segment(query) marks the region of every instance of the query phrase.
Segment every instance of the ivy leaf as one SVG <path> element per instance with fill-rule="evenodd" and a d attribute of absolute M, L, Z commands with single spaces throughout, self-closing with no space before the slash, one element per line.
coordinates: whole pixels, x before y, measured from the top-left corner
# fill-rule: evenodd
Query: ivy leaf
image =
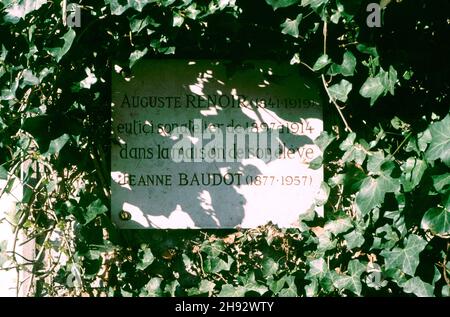
<path fill-rule="evenodd" d="M 7 6 L 7 9 L 5 10 L 7 13 L 4 19 L 6 22 L 10 22 L 14 24 L 19 23 L 20 19 L 24 19 L 26 15 L 33 11 L 38 10 L 43 4 L 47 3 L 47 0 L 21 0 L 16 2 L 12 5 Z"/>
<path fill-rule="evenodd" d="M 148 296 L 159 297 L 163 295 L 163 293 L 160 287 L 163 280 L 162 278 L 158 277 L 154 277 L 147 283 L 146 287 L 147 293 L 148 291 Z"/>
<path fill-rule="evenodd" d="M 359 296 L 361 295 L 362 287 L 361 279 L 361 275 L 366 269 L 366 265 L 362 264 L 359 260 L 351 260 L 348 265 L 348 271 L 349 275 L 345 274 L 340 274 L 333 272 L 332 278 L 333 284 L 337 289 L 341 290 L 345 289 L 350 291 Z"/>
<path fill-rule="evenodd" d="M 131 20 L 130 23 L 130 28 L 133 33 L 139 33 L 149 25 L 154 26 L 152 27 L 157 27 L 160 25 L 159 24 L 155 22 L 155 20 L 148 16 L 143 19 L 140 19 L 136 18 Z"/>
<path fill-rule="evenodd" d="M 297 288 L 295 284 L 295 277 L 293 276 L 284 276 L 282 279 L 287 287 L 280 290 L 278 294 L 279 297 L 295 297 L 298 295 L 297 292 Z"/>
<path fill-rule="evenodd" d="M 71 46 L 76 35 L 76 33 L 73 29 L 69 29 L 64 35 L 61 39 L 63 39 L 64 43 L 62 47 L 50 48 L 46 49 L 49 54 L 55 58 L 58 63 L 62 58 L 69 50 Z"/>
<path fill-rule="evenodd" d="M 90 205 L 86 208 L 86 212 L 82 215 L 84 219 L 84 224 L 88 224 L 89 223 L 93 220 L 99 215 L 106 213 L 109 209 L 104 205 L 100 199 L 98 199 L 89 204 Z"/>
<path fill-rule="evenodd" d="M 450 297 L 450 286 L 448 285 L 444 285 L 442 288 L 441 293 L 443 297 Z"/>
<path fill-rule="evenodd" d="M 413 151 L 414 151 L 421 156 L 421 152 L 424 152 L 428 146 L 428 145 L 431 141 L 432 137 L 430 131 L 431 130 L 427 128 L 426 130 L 417 134 L 417 137 L 414 136 L 410 137 L 410 139 L 405 150 L 408 152 Z"/>
<path fill-rule="evenodd" d="M 337 10 L 331 10 L 334 12 L 330 18 L 330 19 L 333 23 L 338 24 L 340 18 L 342 13 L 344 12 L 344 6 L 338 1 L 336 2 L 337 6 Z"/>
<path fill-rule="evenodd" d="M 445 173 L 447 174 L 444 174 L 432 176 L 433 184 L 434 188 L 440 193 L 445 193 L 448 189 L 450 186 L 450 173 Z"/>
<path fill-rule="evenodd" d="M 317 280 L 317 279 L 313 278 L 315 279 L 310 280 L 310 283 L 304 287 L 305 291 L 306 297 L 313 297 L 317 296 L 319 289 L 319 284 Z"/>
<path fill-rule="evenodd" d="M 290 35 L 296 38 L 299 36 L 299 25 L 302 19 L 302 14 L 299 14 L 296 18 L 295 20 L 290 20 L 292 19 L 287 18 L 284 23 L 281 24 L 282 29 L 283 28 L 281 32 L 284 34 Z"/>
<path fill-rule="evenodd" d="M 274 10 L 281 8 L 287 7 L 299 2 L 299 0 L 266 0 L 266 3 L 272 6 Z"/>
<path fill-rule="evenodd" d="M 427 164 L 422 160 L 418 159 L 414 157 L 410 157 L 402 166 L 401 168 L 403 172 L 400 179 L 403 186 L 405 192 L 410 192 L 419 184 L 422 177 L 424 173 L 427 168 Z"/>
<path fill-rule="evenodd" d="M 97 82 L 97 78 L 95 75 L 95 73 L 91 72 L 90 68 L 86 66 L 85 71 L 87 77 L 80 82 L 80 87 L 83 88 L 89 89 L 92 87 L 90 86 L 94 84 Z"/>
<path fill-rule="evenodd" d="M 319 169 L 322 165 L 323 161 L 323 157 L 322 156 L 318 156 L 312 160 L 309 164 L 309 168 L 313 170 L 315 170 Z"/>
<path fill-rule="evenodd" d="M 334 75 L 340 74 L 341 70 L 341 66 L 335 63 L 332 63 L 332 64 L 329 69 L 328 68 L 327 74 L 331 76 L 336 76 Z"/>
<path fill-rule="evenodd" d="M 225 247 L 225 245 L 222 240 L 218 240 L 213 243 L 207 243 L 206 241 L 202 244 L 201 249 L 201 251 L 206 253 L 208 256 L 209 257 L 219 257 L 219 255 L 223 254 Z"/>
<path fill-rule="evenodd" d="M 356 59 L 353 54 L 349 51 L 346 51 L 344 54 L 343 58 L 343 62 L 341 66 L 341 74 L 344 76 L 353 76 L 356 65 Z"/>
<path fill-rule="evenodd" d="M 347 151 L 349 149 L 353 147 L 354 142 L 356 138 L 356 133 L 352 132 L 350 133 L 349 133 L 344 141 L 340 144 L 339 149 L 343 151 Z"/>
<path fill-rule="evenodd" d="M 128 0 L 129 6 L 134 9 L 138 11 L 139 12 L 141 12 L 144 7 L 149 3 L 155 2 L 155 0 Z"/>
<path fill-rule="evenodd" d="M 257 282 L 255 278 L 255 273 L 256 272 L 252 271 L 243 277 L 238 277 L 238 280 L 246 290 L 246 292 L 250 292 L 250 291 L 258 293 L 260 295 L 262 295 L 268 291 L 268 290 L 267 286 L 262 285 Z"/>
<path fill-rule="evenodd" d="M 200 294 L 205 293 L 212 294 L 213 290 L 214 292 L 215 283 L 212 282 L 207 280 L 202 280 L 200 283 L 199 287 L 198 291 L 199 289 Z"/>
<path fill-rule="evenodd" d="M 327 147 L 331 144 L 336 137 L 332 134 L 326 131 L 322 131 L 320 135 L 314 140 L 314 144 L 318 146 L 321 152 L 323 153 Z"/>
<path fill-rule="evenodd" d="M 61 136 L 51 141 L 48 149 L 47 152 L 43 153 L 44 154 L 42 155 L 47 157 L 51 155 L 58 154 L 65 145 L 69 139 L 70 138 L 68 134 L 64 134 Z"/>
<path fill-rule="evenodd" d="M 385 265 L 387 269 L 399 269 L 403 272 L 412 276 L 414 276 L 417 267 L 419 263 L 419 256 L 420 252 L 424 249 L 427 244 L 425 240 L 415 234 L 411 234 L 406 240 L 406 242 L 403 248 L 397 247 L 390 251 L 385 249 L 380 253 L 385 259 Z"/>
<path fill-rule="evenodd" d="M 359 92 L 363 97 L 371 99 L 370 104 L 372 106 L 378 98 L 384 91 L 384 86 L 383 86 L 380 78 L 378 77 L 369 77 L 364 83 L 361 88 Z"/>
<path fill-rule="evenodd" d="M 6 168 L 4 166 L 0 165 L 0 180 L 7 180 L 8 178 L 8 172 Z"/>
<path fill-rule="evenodd" d="M 354 161 L 357 165 L 362 165 L 365 159 L 367 154 L 366 155 L 367 150 L 360 144 L 355 143 L 355 146 L 347 150 L 342 157 L 342 160 L 344 163 Z"/>
<path fill-rule="evenodd" d="M 372 152 L 368 159 L 367 164 L 367 170 L 372 173 L 378 174 L 380 173 L 382 164 L 385 162 L 385 157 L 383 151 L 380 150 L 376 152 Z"/>
<path fill-rule="evenodd" d="M 397 192 L 400 188 L 400 184 L 398 179 L 395 179 L 390 176 L 390 170 L 385 170 L 382 174 L 375 178 L 371 176 L 365 178 L 361 185 L 360 189 L 356 196 L 356 203 L 363 216 L 370 212 L 374 207 L 381 205 L 387 192 Z"/>
<path fill-rule="evenodd" d="M 22 75 L 23 77 L 23 81 L 21 85 L 21 89 L 22 88 L 27 85 L 31 85 L 32 86 L 37 85 L 40 83 L 39 78 L 35 76 L 31 70 L 28 69 L 24 70 L 24 71 Z"/>
<path fill-rule="evenodd" d="M 358 44 L 356 47 L 358 51 L 360 51 L 362 53 L 372 55 L 374 57 L 378 57 L 379 55 L 377 50 L 376 47 L 370 47 L 363 44 Z"/>
<path fill-rule="evenodd" d="M 335 235 L 335 236 L 345 232 L 353 228 L 353 226 L 349 218 L 341 218 L 327 222 L 325 226 L 324 227 L 325 230 L 329 231 Z"/>
<path fill-rule="evenodd" d="M 450 235 L 450 210 L 444 208 L 436 207 L 434 208 L 430 208 L 424 215 L 421 222 L 421 228 L 425 230 L 429 230 L 433 233 L 436 234 L 446 235 Z"/>
<path fill-rule="evenodd" d="M 3 264 L 7 261 L 8 257 L 7 250 L 8 241 L 4 240 L 0 241 L 0 269 L 2 269 Z"/>
<path fill-rule="evenodd" d="M 341 12 L 336 10 L 331 16 L 330 19 L 334 24 L 338 24 L 339 20 L 341 16 Z"/>
<path fill-rule="evenodd" d="M 175 27 L 179 27 L 183 24 L 184 20 L 184 18 L 180 15 L 176 13 L 174 13 L 173 16 L 173 21 L 172 26 Z"/>
<path fill-rule="evenodd" d="M 328 293 L 335 292 L 335 287 L 333 284 L 333 275 L 337 272 L 332 271 L 328 271 L 320 281 L 320 283 L 319 283 L 323 291 L 327 292 Z"/>
<path fill-rule="evenodd" d="M 263 276 L 267 278 L 268 277 L 274 275 L 278 270 L 279 266 L 277 262 L 271 258 L 269 257 L 267 257 L 262 263 L 262 272 Z"/>
<path fill-rule="evenodd" d="M 433 294 L 434 290 L 433 286 L 427 283 L 424 282 L 417 276 L 410 279 L 404 284 L 403 285 L 403 290 L 407 293 L 412 293 L 416 295 L 418 297 L 433 297 Z"/>
<path fill-rule="evenodd" d="M 332 238 L 331 233 L 328 231 L 324 230 L 323 232 L 318 235 L 318 240 L 317 251 L 321 253 L 324 252 L 331 250 L 335 248 L 337 243 L 336 239 Z"/>
<path fill-rule="evenodd" d="M 166 284 L 164 288 L 164 292 L 170 294 L 171 297 L 175 297 L 176 295 L 176 291 L 180 284 L 178 281 L 179 280 L 172 280 L 171 282 L 167 283 Z"/>
<path fill-rule="evenodd" d="M 320 258 L 315 260 L 311 260 L 309 263 L 309 270 L 305 277 L 307 279 L 312 280 L 315 278 L 321 279 L 327 274 L 328 270 L 327 264 L 323 258 Z"/>
<path fill-rule="evenodd" d="M 185 9 L 186 18 L 187 17 L 193 20 L 196 20 L 198 15 L 201 11 L 196 8 L 197 4 L 196 3 L 192 3 L 188 8 Z"/>
<path fill-rule="evenodd" d="M 371 248 L 374 249 L 390 249 L 394 247 L 399 240 L 399 238 L 396 232 L 391 228 L 393 227 L 385 223 L 385 225 L 379 228 L 377 228 L 375 234 L 373 243 Z"/>
<path fill-rule="evenodd" d="M 109 4 L 111 12 L 114 15 L 120 15 L 130 8 L 133 8 L 138 11 L 141 12 L 145 5 L 152 2 L 155 2 L 155 0 L 105 0 L 105 4 Z"/>
<path fill-rule="evenodd" d="M 395 85 L 397 81 L 397 71 L 392 67 L 394 66 L 390 66 L 389 71 L 387 86 L 387 88 L 391 94 L 392 95 L 394 95 L 394 91 Z"/>
<path fill-rule="evenodd" d="M 384 89 L 383 94 L 386 95 L 388 91 L 389 92 L 393 95 L 394 95 L 394 91 L 395 85 L 397 81 L 397 73 L 395 69 L 391 66 L 390 65 L 389 72 L 384 71 L 381 67 L 379 74 L 376 76 L 380 78 L 380 79 Z"/>
<path fill-rule="evenodd" d="M 142 50 L 136 50 L 131 53 L 129 59 L 129 67 L 132 68 L 135 63 L 143 57 L 145 56 L 148 50 L 149 49 L 145 48 Z"/>
<path fill-rule="evenodd" d="M 339 84 L 335 84 L 329 87 L 328 90 L 332 98 L 335 99 L 345 102 L 347 101 L 349 92 L 352 90 L 352 84 L 348 81 L 344 79 L 342 79 Z"/>
<path fill-rule="evenodd" d="M 16 91 L 19 85 L 19 77 L 17 77 L 16 80 L 13 81 L 9 87 L 6 87 L 6 89 L 2 89 L 1 91 L 0 100 L 14 100 L 16 97 Z"/>
<path fill-rule="evenodd" d="M 277 280 L 276 281 L 272 275 L 271 277 L 267 278 L 267 284 L 271 292 L 275 293 L 273 294 L 278 294 L 281 289 L 283 288 L 285 283 L 284 278 L 282 278 Z"/>
<path fill-rule="evenodd" d="M 405 131 L 409 131 L 410 127 L 410 125 L 406 123 L 396 116 L 392 119 L 391 120 L 391 124 L 394 129 L 399 130 Z"/>
<path fill-rule="evenodd" d="M 7 54 L 8 56 L 8 51 L 2 43 L 2 51 L 0 55 L 0 66 L 2 63 L 3 65 L 6 58 Z"/>
<path fill-rule="evenodd" d="M 317 71 L 323 68 L 328 65 L 331 61 L 328 56 L 327 54 L 323 54 L 318 58 L 313 66 L 313 70 L 316 71 Z"/>
<path fill-rule="evenodd" d="M 346 240 L 347 248 L 350 250 L 361 247 L 365 241 L 365 240 L 362 234 L 359 232 L 355 230 L 354 230 L 345 235 L 344 236 L 345 242 Z"/>
<path fill-rule="evenodd" d="M 228 257 L 228 262 L 226 262 L 220 258 L 218 257 L 208 257 L 205 261 L 204 268 L 205 272 L 216 273 L 223 271 L 229 271 L 234 260 L 230 257 Z"/>
<path fill-rule="evenodd" d="M 441 274 L 439 270 L 435 265 L 434 267 L 434 276 L 432 282 L 431 282 L 434 287 L 437 286 L 434 284 L 440 280 L 442 275 Z"/>
<path fill-rule="evenodd" d="M 314 9 L 318 8 L 319 7 L 323 4 L 329 1 L 327 0 L 302 0 L 301 3 L 302 6 L 305 6 L 309 5 Z"/>
<path fill-rule="evenodd" d="M 323 206 L 328 200 L 330 192 L 330 188 L 327 183 L 322 181 L 319 189 L 317 193 L 314 198 L 316 207 L 317 206 Z"/>
<path fill-rule="evenodd" d="M 215 287 L 215 283 L 212 282 L 205 279 L 203 281 L 202 279 L 198 287 L 194 287 L 187 290 L 187 295 L 190 296 L 194 296 L 198 295 L 207 294 L 210 296 L 213 292 Z"/>
<path fill-rule="evenodd" d="M 397 72 L 391 65 L 388 72 L 384 71 L 381 67 L 380 70 L 376 77 L 369 77 L 362 86 L 360 90 L 360 93 L 363 97 L 371 99 L 370 105 L 372 106 L 381 94 L 386 95 L 388 91 L 394 96 L 394 91 L 395 85 L 397 81 Z"/>
<path fill-rule="evenodd" d="M 220 0 L 218 4 L 219 9 L 222 10 L 226 8 L 228 6 L 232 7 L 236 7 L 235 0 Z M 214 9 L 211 11 L 213 12 L 216 10 Z M 189 1 L 191 0 L 187 0 Z"/>
<path fill-rule="evenodd" d="M 425 157 L 429 163 L 430 162 L 440 158 L 446 165 L 450 167 L 450 114 L 446 114 L 448 115 L 442 120 L 438 122 L 432 123 L 429 128 L 432 137 L 431 139 L 431 143 L 425 154 Z"/>
<path fill-rule="evenodd" d="M 301 60 L 300 61 L 300 57 L 299 53 L 295 53 L 293 57 L 292 57 L 290 61 L 290 65 L 299 64 Z"/>
<path fill-rule="evenodd" d="M 142 258 L 140 261 L 136 266 L 137 269 L 140 270 L 144 270 L 154 262 L 155 258 L 150 248 L 146 247 L 142 250 L 143 254 Z"/>
<path fill-rule="evenodd" d="M 177 0 L 160 0 L 159 3 L 166 7 L 167 7 L 174 3 Z M 155 2 L 155 0 L 146 0 L 150 2 Z"/>
<path fill-rule="evenodd" d="M 236 287 L 232 285 L 228 284 L 223 284 L 220 293 L 216 296 L 221 297 L 241 297 L 245 296 L 246 290 L 243 286 L 238 286 Z"/>

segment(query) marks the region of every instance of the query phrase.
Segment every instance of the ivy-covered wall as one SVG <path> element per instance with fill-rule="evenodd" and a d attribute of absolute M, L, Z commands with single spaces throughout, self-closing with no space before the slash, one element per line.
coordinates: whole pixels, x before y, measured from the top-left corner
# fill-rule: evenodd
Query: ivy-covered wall
<path fill-rule="evenodd" d="M 13 250 L 0 249 L 0 266 L 31 272 L 35 286 L 21 293 L 38 296 L 73 295 L 108 296 L 173 296 L 184 295 L 229 296 L 257 295 L 272 296 L 367 296 L 371 295 L 426 296 L 449 296 L 450 173 L 449 56 L 448 0 L 382 1 L 382 28 L 368 28 L 366 6 L 369 1 L 297 0 L 236 1 L 232 0 L 74 0 L 81 8 L 81 26 L 71 28 L 62 24 L 60 1 L 4 0 L 0 4 L 0 176 L 11 184 L 25 161 L 32 162 L 24 176 L 24 198 L 8 218 L 16 230 L 36 240 L 36 259 L 25 266 Z M 110 98 L 111 74 L 114 70 L 126 77 L 132 74 L 134 65 L 140 58 L 188 58 L 227 58 L 236 68 L 245 58 L 267 58 L 289 61 L 303 73 L 316 79 L 330 102 L 324 106 L 326 131 L 316 141 L 325 154 L 312 165 L 325 167 L 324 199 L 325 215 L 322 219 L 313 213 L 302 216 L 300 229 L 281 230 L 270 224 L 250 230 L 198 230 L 118 231 L 110 220 L 110 143 Z"/>

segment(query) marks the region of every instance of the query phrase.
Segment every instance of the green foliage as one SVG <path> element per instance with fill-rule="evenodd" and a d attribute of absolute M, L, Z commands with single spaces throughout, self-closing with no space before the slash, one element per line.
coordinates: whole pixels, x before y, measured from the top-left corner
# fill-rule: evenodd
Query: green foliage
<path fill-rule="evenodd" d="M 431 143 L 429 147 L 426 152 L 425 156 L 428 162 L 431 162 L 439 158 L 448 166 L 450 167 L 450 114 L 448 114 L 442 121 L 432 124 L 429 128 L 431 135 Z"/>
<path fill-rule="evenodd" d="M 399 269 L 403 272 L 412 276 L 414 276 L 417 267 L 419 263 L 419 256 L 420 252 L 424 249 L 427 243 L 421 238 L 416 235 L 411 234 L 404 243 L 404 246 L 400 248 L 394 248 L 393 250 L 389 251 L 386 249 L 379 254 L 385 257 L 385 264 L 386 270 L 395 269 Z"/>
<path fill-rule="evenodd" d="M 294 21 L 288 18 L 287 18 L 285 22 L 281 24 L 282 30 L 281 32 L 284 34 L 290 35 L 296 38 L 299 36 L 299 25 L 302 19 L 302 14 L 299 14 Z"/>
<path fill-rule="evenodd" d="M 39 9 L 47 1 L 43 0 L 23 0 L 19 1 L 7 0 L 3 1 L 6 8 L 6 15 L 4 18 L 6 22 L 10 22 L 14 24 L 19 23 L 20 19 L 24 19 L 26 15 L 34 11 Z"/>
<path fill-rule="evenodd" d="M 424 282 L 418 277 L 414 277 L 414 278 L 409 279 L 403 286 L 404 291 L 407 293 L 412 293 L 419 297 L 433 297 L 433 286 L 429 284 Z"/>
<path fill-rule="evenodd" d="M 266 3 L 272 6 L 274 10 L 281 8 L 292 6 L 294 4 L 299 2 L 299 0 L 266 0 Z"/>
<path fill-rule="evenodd" d="M 8 259 L 7 250 L 7 241 L 0 241 L 0 267 L 2 267 L 7 260 Z"/>
<path fill-rule="evenodd" d="M 356 197 L 356 203 L 360 210 L 363 215 L 365 215 L 371 211 L 375 207 L 379 206 L 384 200 L 385 194 L 389 192 L 395 192 L 399 190 L 399 182 L 395 179 L 390 176 L 389 171 L 386 173 L 382 172 L 376 177 L 369 176 L 363 180 L 359 191 Z"/>
<path fill-rule="evenodd" d="M 353 76 L 357 62 L 355 57 L 350 51 L 346 51 L 343 56 L 343 61 L 341 65 L 333 64 L 330 68 L 328 72 L 329 75 L 334 75 L 341 74 L 344 76 Z"/>
<path fill-rule="evenodd" d="M 64 55 L 68 52 L 72 44 L 74 39 L 75 39 L 76 33 L 73 29 L 69 29 L 64 35 L 61 39 L 65 42 L 64 43 L 62 47 L 49 48 L 48 47 L 47 52 L 56 59 L 56 62 L 59 62 Z"/>
<path fill-rule="evenodd" d="M 341 102 L 346 102 L 348 98 L 348 94 L 349 94 L 352 88 L 352 84 L 346 80 L 342 79 L 339 84 L 335 84 L 329 87 L 328 89 L 330 94 L 333 99 L 343 101 Z"/>
<path fill-rule="evenodd" d="M 426 230 L 430 230 L 435 234 L 444 234 L 448 235 L 450 232 L 450 207 L 447 202 L 447 205 L 443 208 L 436 207 L 428 210 L 424 215 L 422 219 L 421 225 L 422 229 Z"/>
<path fill-rule="evenodd" d="M 320 70 L 326 66 L 331 63 L 331 61 L 328 56 L 327 54 L 323 54 L 317 59 L 313 66 L 313 70 L 316 71 Z"/>
<path fill-rule="evenodd" d="M 59 4 L 45 1 L 3 1 L 0 5 L 0 178 L 9 181 L 5 191 L 10 192 L 14 177 L 20 174 L 32 187 L 25 190 L 23 201 L 9 217 L 21 233 L 36 239 L 38 253 L 54 258 L 53 265 L 43 267 L 40 262 L 24 267 L 5 251 L 6 245 L 0 243 L 0 265 L 7 262 L 33 274 L 36 286 L 32 295 L 147 296 L 341 296 L 399 295 L 404 296 L 449 296 L 450 176 L 450 118 L 448 104 L 448 69 L 445 65 L 450 53 L 444 44 L 448 7 L 429 3 L 417 14 L 421 2 L 405 1 L 389 5 L 386 9 L 382 31 L 365 27 L 364 7 L 358 2 L 330 0 L 261 0 L 256 11 L 252 2 L 229 0 L 193 1 L 166 0 L 153 1 L 79 1 L 83 8 L 81 28 L 70 29 L 62 24 Z M 325 167 L 325 178 L 315 202 L 326 211 L 321 218 L 313 210 L 300 217 L 298 229 L 280 229 L 270 224 L 250 230 L 161 230 L 145 232 L 118 230 L 110 220 L 110 79 L 113 70 L 129 78 L 137 61 L 147 57 L 160 58 L 171 54 L 185 58 L 223 58 L 237 61 L 250 57 L 277 58 L 295 64 L 303 74 L 313 74 L 332 103 L 324 105 L 325 131 L 314 141 L 322 151 L 322 156 L 311 164 L 311 168 Z M 415 18 L 405 25 L 398 22 L 408 13 Z M 57 244 L 50 239 L 50 234 L 60 235 Z M 30 162 L 22 173 L 20 167 L 23 161 Z"/>
<path fill-rule="evenodd" d="M 394 91 L 397 80 L 397 72 L 391 65 L 388 72 L 384 71 L 381 67 L 378 74 L 374 77 L 370 77 L 365 81 L 360 90 L 360 93 L 363 97 L 371 99 L 370 103 L 371 107 L 375 102 L 381 95 L 386 95 L 388 91 L 394 96 Z"/>

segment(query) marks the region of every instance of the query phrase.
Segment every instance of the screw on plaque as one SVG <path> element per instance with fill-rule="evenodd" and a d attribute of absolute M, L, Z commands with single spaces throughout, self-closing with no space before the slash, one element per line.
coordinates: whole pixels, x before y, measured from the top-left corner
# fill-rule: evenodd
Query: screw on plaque
<path fill-rule="evenodd" d="M 128 221 L 132 219 L 131 213 L 128 212 L 124 210 L 120 210 L 122 211 L 119 214 L 119 218 L 124 221 Z"/>

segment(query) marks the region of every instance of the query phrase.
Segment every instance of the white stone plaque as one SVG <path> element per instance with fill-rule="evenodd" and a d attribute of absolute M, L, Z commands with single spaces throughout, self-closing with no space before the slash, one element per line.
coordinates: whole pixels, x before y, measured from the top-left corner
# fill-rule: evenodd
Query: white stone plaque
<path fill-rule="evenodd" d="M 111 157 L 112 217 L 120 228 L 251 228 L 271 222 L 281 227 L 297 227 L 299 215 L 315 207 L 314 200 L 323 179 L 323 169 L 309 169 L 309 162 L 322 154 L 313 141 L 323 129 L 320 89 L 315 81 L 301 76 L 297 67 L 266 61 L 250 61 L 237 65 L 226 61 L 197 60 L 147 60 L 133 67 L 133 77 L 127 81 L 117 74 L 113 74 L 112 95 L 112 130 L 115 141 L 112 145 Z"/>

